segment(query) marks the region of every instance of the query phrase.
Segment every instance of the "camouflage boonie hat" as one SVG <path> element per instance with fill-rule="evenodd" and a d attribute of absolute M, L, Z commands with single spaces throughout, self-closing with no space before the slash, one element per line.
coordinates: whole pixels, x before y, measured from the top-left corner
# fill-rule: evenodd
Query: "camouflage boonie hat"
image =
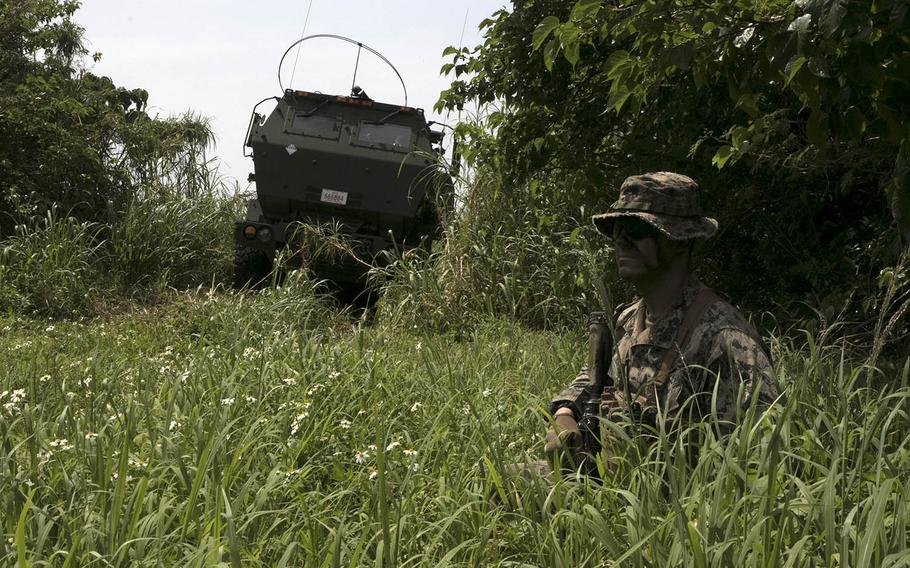
<path fill-rule="evenodd" d="M 717 231 L 718 225 L 717 220 L 703 216 L 699 201 L 699 191 L 697 183 L 687 176 L 671 172 L 657 172 L 628 177 L 622 184 L 618 200 L 612 206 L 610 212 L 593 216 L 593 222 L 600 232 L 612 236 L 615 220 L 624 217 L 636 217 L 648 223 L 672 240 L 707 239 Z"/>

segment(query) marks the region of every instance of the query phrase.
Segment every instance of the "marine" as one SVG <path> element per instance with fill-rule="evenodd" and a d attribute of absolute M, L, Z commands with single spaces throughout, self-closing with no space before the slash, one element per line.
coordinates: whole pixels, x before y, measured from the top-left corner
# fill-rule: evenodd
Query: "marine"
<path fill-rule="evenodd" d="M 684 175 L 671 172 L 656 172 L 628 177 L 622 184 L 618 199 L 608 212 L 593 216 L 594 226 L 612 240 L 619 276 L 631 284 L 640 298 L 616 310 L 615 345 L 609 371 L 610 385 L 604 389 L 600 400 L 601 416 L 614 419 L 618 417 L 669 430 L 710 418 L 721 432 L 731 429 L 750 406 L 762 410 L 778 398 L 778 388 L 769 352 L 757 331 L 737 308 L 699 281 L 692 267 L 692 252 L 695 241 L 709 239 L 717 232 L 718 222 L 702 213 L 697 182 Z M 575 379 L 552 399 L 549 409 L 552 418 L 545 448 L 550 464 L 572 469 L 586 460 L 578 424 L 582 417 L 582 399 L 591 381 L 584 367 Z"/>

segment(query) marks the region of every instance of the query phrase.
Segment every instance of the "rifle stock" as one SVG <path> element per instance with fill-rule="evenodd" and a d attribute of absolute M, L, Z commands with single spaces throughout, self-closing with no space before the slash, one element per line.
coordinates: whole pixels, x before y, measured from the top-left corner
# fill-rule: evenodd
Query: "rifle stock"
<path fill-rule="evenodd" d="M 589 315 L 588 326 L 589 335 L 588 342 L 588 371 L 590 380 L 582 410 L 581 421 L 579 425 L 582 435 L 584 451 L 591 456 L 595 455 L 600 451 L 602 446 L 600 436 L 601 402 L 602 394 L 605 387 L 612 386 L 612 380 L 608 375 L 613 346 L 613 338 L 609 327 L 610 321 L 607 315 L 603 312 L 594 312 Z"/>

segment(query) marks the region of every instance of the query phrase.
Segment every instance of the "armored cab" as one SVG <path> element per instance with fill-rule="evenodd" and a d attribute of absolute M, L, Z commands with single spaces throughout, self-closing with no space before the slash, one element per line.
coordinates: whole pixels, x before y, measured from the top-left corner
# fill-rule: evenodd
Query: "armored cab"
<path fill-rule="evenodd" d="M 452 181 L 437 165 L 442 133 L 431 130 L 422 109 L 374 101 L 360 88 L 354 87 L 350 97 L 286 89 L 267 118 L 253 111 L 245 143 L 252 151 L 257 198 L 249 202 L 246 218 L 235 225 L 235 286 L 255 285 L 268 278 L 277 250 L 287 247 L 297 254 L 308 227 L 310 238 L 326 230 L 349 245 L 347 254 L 315 255 L 306 259 L 307 253 L 289 255 L 311 269 L 316 277 L 344 286 L 362 285 L 368 268 L 382 250 L 404 250 L 417 246 L 428 247 L 441 228 L 437 205 L 451 200 Z"/>

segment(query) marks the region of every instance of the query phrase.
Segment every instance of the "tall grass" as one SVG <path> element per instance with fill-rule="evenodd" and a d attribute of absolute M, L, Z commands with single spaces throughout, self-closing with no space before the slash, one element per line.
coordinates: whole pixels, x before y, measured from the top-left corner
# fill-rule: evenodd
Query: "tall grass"
<path fill-rule="evenodd" d="M 0 309 L 6 307 L 21 311 L 31 311 L 53 316 L 62 316 L 78 314 L 90 309 L 92 301 L 102 283 L 98 270 L 102 227 L 96 223 L 82 222 L 70 217 L 61 216 L 58 210 L 52 210 L 32 226 L 22 225 L 17 226 L 12 237 L 0 243 Z"/>
<path fill-rule="evenodd" d="M 186 289 L 226 282 L 229 277 L 233 250 L 232 223 L 240 218 L 242 197 L 215 190 L 196 195 L 165 187 L 131 203 L 120 212 L 113 212 L 107 223 L 79 221 L 56 208 L 30 224 L 17 225 L 14 235 L 0 243 L 0 309 L 56 317 L 90 316 L 109 311 L 111 305 L 133 300 L 152 302 L 171 289 Z"/>
<path fill-rule="evenodd" d="M 283 286 L 252 294 L 190 292 L 167 304 L 88 323 L 44 321 L 7 317 L 0 320 L 0 468 L 1 564 L 115 565 L 400 566 L 728 566 L 906 566 L 910 541 L 910 462 L 907 370 L 875 389 L 861 381 L 865 362 L 848 360 L 840 346 L 775 342 L 777 368 L 788 396 L 757 421 L 747 421 L 727 438 L 718 439 L 710 427 L 693 429 L 694 453 L 669 435 L 645 446 L 633 432 L 615 431 L 616 465 L 601 482 L 568 476 L 554 481 L 510 479 L 506 464 L 538 458 L 546 400 L 576 371 L 584 352 L 581 335 L 536 331 L 501 320 L 478 320 L 464 333 L 403 332 L 397 325 L 364 328 L 313 295 L 314 284 L 298 271 Z"/>

